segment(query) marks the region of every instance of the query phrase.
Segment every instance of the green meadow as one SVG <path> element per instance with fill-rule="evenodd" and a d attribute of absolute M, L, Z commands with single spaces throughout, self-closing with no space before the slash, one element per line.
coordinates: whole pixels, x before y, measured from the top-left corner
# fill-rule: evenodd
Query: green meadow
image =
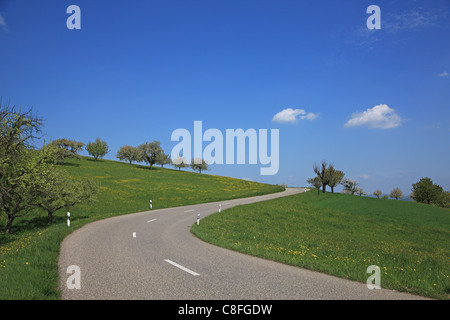
<path fill-rule="evenodd" d="M 201 224 L 193 226 L 191 231 L 198 237 L 210 243 L 244 253 L 365 283 L 370 275 L 366 272 L 369 265 L 377 265 L 381 270 L 381 287 L 439 299 L 449 299 L 450 287 L 450 210 L 419 203 L 363 197 L 352 195 L 327 193 L 318 195 L 315 190 L 309 192 L 273 200 L 235 207 L 209 216 L 203 219 Z"/>
<path fill-rule="evenodd" d="M 153 209 L 178 206 L 252 196 L 282 191 L 282 187 L 226 177 L 155 167 L 151 171 L 148 166 L 105 160 L 96 161 L 92 158 L 82 156 L 82 160 L 70 159 L 62 167 L 75 179 L 92 178 L 99 184 L 99 191 L 96 201 L 75 206 L 55 213 L 53 224 L 48 227 L 45 212 L 36 211 L 15 220 L 10 234 L 5 234 L 4 229 L 6 222 L 5 215 L 0 217 L 0 299 L 59 299 L 57 263 L 61 241 L 72 231 L 89 222 L 118 215 L 149 210 L 149 203 L 152 199 Z M 66 225 L 66 211 L 71 212 L 71 228 Z"/>

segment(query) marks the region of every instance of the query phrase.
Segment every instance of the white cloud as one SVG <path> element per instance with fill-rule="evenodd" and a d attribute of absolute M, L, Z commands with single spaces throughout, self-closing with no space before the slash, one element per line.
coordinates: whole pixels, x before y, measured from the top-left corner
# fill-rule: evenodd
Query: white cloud
<path fill-rule="evenodd" d="M 437 75 L 440 77 L 445 77 L 449 75 L 448 72 L 445 71 L 439 74 Z"/>
<path fill-rule="evenodd" d="M 370 175 L 366 174 L 361 174 L 360 177 L 364 179 L 369 179 L 370 177 Z"/>
<path fill-rule="evenodd" d="M 397 114 L 395 110 L 389 107 L 385 104 L 375 105 L 374 107 L 363 112 L 356 113 L 352 114 L 351 119 L 346 122 L 344 126 L 346 127 L 363 126 L 369 126 L 370 128 L 387 129 L 398 127 L 402 123 L 403 119 Z"/>
<path fill-rule="evenodd" d="M 395 44 L 400 43 L 399 35 L 403 38 L 409 33 L 415 32 L 419 30 L 446 25 L 447 21 L 447 12 L 445 8 L 440 9 L 439 5 L 429 10 L 420 7 L 408 9 L 401 12 L 391 12 L 384 11 L 381 7 L 381 30 L 369 30 L 365 23 L 359 23 L 353 32 L 349 32 L 350 38 L 345 41 L 346 44 L 355 45 L 371 49 L 376 45 L 387 41 Z"/>
<path fill-rule="evenodd" d="M 311 120 L 309 121 L 316 119 L 318 115 L 311 112 L 307 113 L 305 110 L 301 109 L 297 109 L 287 108 L 277 113 L 272 119 L 273 122 L 282 123 L 294 123 L 298 121 L 299 119 L 304 120 L 302 119 Z"/>
<path fill-rule="evenodd" d="M 414 8 L 408 12 L 404 12 L 397 14 L 388 14 L 382 23 L 382 27 L 389 33 L 396 33 L 402 31 L 407 31 L 420 28 L 434 26 L 438 22 L 439 18 L 439 14 L 435 12 L 422 10 Z"/>

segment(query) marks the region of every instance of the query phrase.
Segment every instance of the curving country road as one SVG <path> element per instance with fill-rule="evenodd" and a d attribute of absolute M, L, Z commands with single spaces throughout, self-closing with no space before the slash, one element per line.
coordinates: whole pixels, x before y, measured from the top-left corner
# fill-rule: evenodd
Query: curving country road
<path fill-rule="evenodd" d="M 241 199 L 149 211 L 115 217 L 87 224 L 66 237 L 61 246 L 59 261 L 60 287 L 63 299 L 110 299 L 121 300 L 125 299 L 204 300 L 229 299 L 244 300 L 353 299 L 423 299 L 413 295 L 387 290 L 369 290 L 365 284 L 342 279 L 327 275 L 250 256 L 208 244 L 194 237 L 190 232 L 191 225 L 196 222 L 198 212 L 201 218 L 218 211 L 219 204 L 222 204 L 222 210 L 238 205 L 271 199 L 306 191 L 302 188 L 287 188 L 284 192 Z M 67 280 L 71 275 L 66 269 L 73 265 L 79 266 L 81 289 L 68 289 Z"/>

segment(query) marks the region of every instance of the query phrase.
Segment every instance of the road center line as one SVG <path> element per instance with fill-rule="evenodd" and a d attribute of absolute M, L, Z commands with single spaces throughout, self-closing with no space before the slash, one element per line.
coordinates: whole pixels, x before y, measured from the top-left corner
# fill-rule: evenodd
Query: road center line
<path fill-rule="evenodd" d="M 133 238 L 136 238 L 136 232 L 133 232 Z"/>
<path fill-rule="evenodd" d="M 189 269 L 174 262 L 168 259 L 163 260 L 182 270 L 191 274 L 195 276 L 198 276 L 199 274 Z"/>
<path fill-rule="evenodd" d="M 195 210 L 193 209 L 189 210 L 184 211 L 184 213 L 191 212 L 193 212 Z"/>
<path fill-rule="evenodd" d="M 147 221 L 147 223 L 152 222 L 158 219 L 150 219 L 152 220 Z"/>

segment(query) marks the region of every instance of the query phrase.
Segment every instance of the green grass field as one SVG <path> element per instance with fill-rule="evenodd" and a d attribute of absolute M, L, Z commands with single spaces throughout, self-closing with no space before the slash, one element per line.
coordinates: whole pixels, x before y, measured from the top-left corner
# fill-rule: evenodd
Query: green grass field
<path fill-rule="evenodd" d="M 381 287 L 439 299 L 449 299 L 450 287 L 450 214 L 449 210 L 418 203 L 329 193 L 317 195 L 315 191 L 292 196 L 233 208 L 205 217 L 200 225 L 193 225 L 192 232 L 198 237 L 213 244 L 252 255 L 322 272 L 344 278 L 355 280 L 365 283 L 370 274 L 366 274 L 367 266 L 376 265 L 381 268 Z"/>
<path fill-rule="evenodd" d="M 96 202 L 80 205 L 70 209 L 71 217 L 71 228 L 66 227 L 66 209 L 56 212 L 52 226 L 46 226 L 46 212 L 36 211 L 15 220 L 11 234 L 5 234 L 4 229 L 6 222 L 5 216 L 0 216 L 0 295 L 0 299 L 59 299 L 57 262 L 61 240 L 72 231 L 89 222 L 118 215 L 149 210 L 149 200 L 151 199 L 155 209 L 251 196 L 282 191 L 282 187 L 225 177 L 154 167 L 152 171 L 146 166 L 103 160 L 94 161 L 92 158 L 84 157 L 80 160 L 67 160 L 63 168 L 69 172 L 75 179 L 92 178 L 101 186 Z"/>

